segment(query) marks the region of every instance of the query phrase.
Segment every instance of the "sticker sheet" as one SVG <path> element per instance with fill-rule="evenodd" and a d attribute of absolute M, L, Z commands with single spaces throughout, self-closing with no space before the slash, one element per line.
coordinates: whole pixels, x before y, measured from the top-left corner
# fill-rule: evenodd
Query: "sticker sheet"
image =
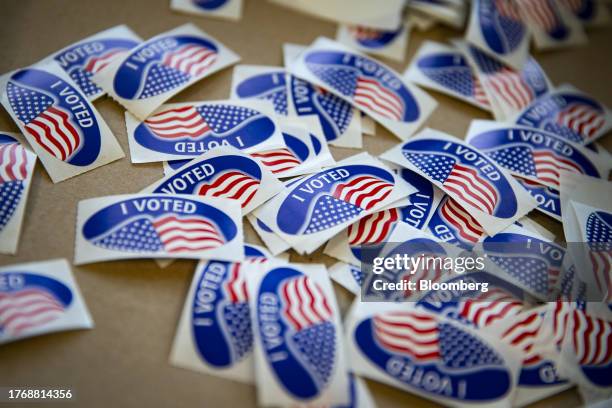
<path fill-rule="evenodd" d="M 445 405 L 465 407 L 473 406 L 500 407 L 509 407 L 516 389 L 520 359 L 518 352 L 481 331 L 477 331 L 439 315 L 404 303 L 372 303 L 355 301 L 346 320 L 348 355 L 355 373 L 373 379 Z"/>
<path fill-rule="evenodd" d="M 257 234 L 271 253 L 275 256 L 291 248 L 290 244 L 285 241 L 280 237 L 269 227 L 259 219 L 252 214 L 250 214 L 246 217 L 249 222 Z"/>
<path fill-rule="evenodd" d="M 292 75 L 287 75 L 288 112 L 292 116 L 307 116 L 316 115 L 319 120 L 327 142 L 338 147 L 362 148 L 362 128 L 363 116 L 345 100 L 321 88 Z M 307 47 L 293 44 L 285 43 L 283 47 L 284 62 L 286 67 L 292 64 Z"/>
<path fill-rule="evenodd" d="M 92 80 L 137 118 L 141 120 L 145 119 L 168 99 L 192 84 L 238 61 L 239 56 L 192 24 L 187 24 L 151 38 L 129 52 L 112 61 L 106 68 L 93 76 Z"/>
<path fill-rule="evenodd" d="M 421 86 L 441 92 L 485 110 L 491 111 L 491 104 L 480 81 L 464 56 L 458 49 L 448 45 L 427 40 L 423 42 L 403 76 L 406 80 Z"/>
<path fill-rule="evenodd" d="M 47 60 L 30 67 L 11 72 L 0 77 L 1 103 L 17 125 L 40 160 L 54 183 L 73 177 L 124 157 L 123 151 L 103 118 L 74 82 L 54 60 Z"/>
<path fill-rule="evenodd" d="M 300 405 L 305 401 L 314 406 L 340 406 L 348 404 L 350 399 L 348 373 L 345 361 L 341 320 L 334 292 L 325 265 L 311 264 L 295 264 L 279 265 L 260 263 L 257 271 L 246 275 L 248 295 L 252 321 L 255 346 L 254 354 L 258 404 L 262 406 L 276 406 L 287 407 Z"/>
<path fill-rule="evenodd" d="M 401 23 L 396 29 L 390 30 L 379 30 L 363 25 L 339 25 L 336 35 L 336 40 L 340 43 L 357 50 L 369 54 L 387 58 L 400 62 L 404 60 L 408 39 L 410 29 L 406 23 Z"/>
<path fill-rule="evenodd" d="M 269 101 L 274 107 L 274 112 L 278 115 L 287 116 L 287 75 L 284 67 L 248 65 L 236 65 L 233 70 L 232 82 L 230 94 L 230 99 L 253 99 Z"/>
<path fill-rule="evenodd" d="M 579 19 L 574 16 L 571 11 L 561 5 L 559 0 L 516 0 L 517 5 L 532 34 L 536 48 L 541 49 L 552 49 L 586 44 L 588 39 Z"/>
<path fill-rule="evenodd" d="M 572 143 L 553 133 L 522 126 L 489 121 L 472 121 L 466 139 L 468 143 L 493 160 L 512 174 L 558 190 L 560 186 L 559 178 L 561 171 L 583 174 L 593 177 L 607 179 L 612 164 L 607 156 L 597 154 L 580 145 Z"/>
<path fill-rule="evenodd" d="M 170 7 L 173 10 L 199 16 L 222 18 L 236 21 L 241 18 L 243 0 L 171 0 Z"/>
<path fill-rule="evenodd" d="M 241 261 L 244 257 L 242 249 L 243 241 L 242 219 L 239 203 L 235 200 L 216 198 L 205 198 L 194 196 L 171 196 L 164 194 L 135 194 L 101 197 L 79 201 L 77 217 L 74 264 L 78 265 L 101 261 L 144 258 L 177 258 L 200 259 L 204 258 L 234 261 Z"/>
<path fill-rule="evenodd" d="M 530 39 L 529 31 L 523 22 L 518 5 L 512 1 L 478 0 L 473 0 L 472 5 L 469 24 L 466 36 L 466 40 L 470 43 L 508 65 L 516 69 L 521 69 L 528 58 L 529 39 Z"/>
<path fill-rule="evenodd" d="M 267 203 L 256 210 L 254 214 L 283 240 L 287 242 L 300 253 L 310 253 L 349 225 L 370 214 L 376 212 L 393 203 L 413 193 L 416 189 L 395 174 L 379 161 L 365 153 L 346 159 L 316 174 L 293 181 L 286 189 Z"/>
<path fill-rule="evenodd" d="M 193 102 L 163 105 L 144 121 L 140 121 L 128 112 L 125 113 L 127 131 L 132 163 L 138 163 L 193 158 L 219 146 L 233 146 L 248 153 L 283 147 L 284 143 L 281 132 L 272 109 L 266 102 L 253 100 L 246 101 L 238 100 L 224 100 L 220 101 Z"/>
<path fill-rule="evenodd" d="M 589 144 L 605 134 L 612 128 L 612 111 L 607 107 L 593 98 L 569 85 L 562 85 L 544 96 L 536 100 L 515 117 L 512 121 L 517 124 L 545 130 L 556 134 L 572 142 L 583 144 Z"/>
<path fill-rule="evenodd" d="M 0 208 L 0 254 L 16 254 L 26 207 L 27 200 L 37 157 L 26 146 L 20 135 L 9 132 L 0 131 L 0 194 L 3 204 Z"/>
<path fill-rule="evenodd" d="M 47 261 L 9 265 L 0 268 L 0 302 L 2 309 L 0 316 L 0 344 L 6 343 L 26 338 L 55 332 L 79 329 L 90 329 L 95 326 L 71 271 L 69 263 L 64 259 L 56 259 Z"/>
<path fill-rule="evenodd" d="M 89 100 L 93 101 L 103 95 L 104 91 L 90 80 L 92 76 L 103 69 L 114 59 L 123 55 L 141 43 L 142 39 L 128 27 L 124 25 L 119 25 L 93 35 L 67 47 L 49 57 L 57 62 L 62 69 L 67 73 L 78 86 L 80 90 Z"/>
<path fill-rule="evenodd" d="M 238 381 L 250 383 L 254 383 L 253 337 L 245 274 L 250 272 L 248 263 L 265 263 L 271 257 L 264 248 L 245 243 L 244 248 L 245 258 L 244 262 L 232 262 L 212 260 L 201 260 L 196 267 L 193 279 L 182 311 L 170 356 L 170 364 Z"/>
<path fill-rule="evenodd" d="M 142 193 L 168 194 L 172 195 L 181 194 L 230 199 L 237 201 L 240 205 L 243 215 L 247 214 L 271 198 L 284 189 L 283 184 L 272 174 L 268 168 L 255 159 L 237 149 L 230 147 L 220 147 L 210 151 L 191 161 L 184 166 L 144 189 Z"/>
<path fill-rule="evenodd" d="M 490 102 L 495 118 L 500 121 L 508 120 L 512 118 L 539 97 L 552 90 L 552 86 L 544 71 L 533 57 L 528 57 L 521 68 L 517 69 L 507 66 L 466 42 L 456 41 L 456 45 L 463 53 L 474 69 Z"/>
<path fill-rule="evenodd" d="M 497 164 L 482 153 L 454 137 L 431 129 L 425 129 L 407 142 L 399 145 L 384 153 L 381 158 L 395 163 L 421 174 L 451 197 L 477 221 L 488 235 L 495 235 L 526 214 L 537 206 L 536 200 Z"/>
<path fill-rule="evenodd" d="M 336 95 L 361 110 L 401 139 L 404 140 L 412 135 L 424 122 L 437 106 L 437 102 L 427 94 L 416 87 L 405 82 L 399 74 L 376 60 L 354 51 L 343 45 L 325 38 L 319 38 L 309 48 L 302 52 L 288 69 L 292 74 L 326 90 Z"/>

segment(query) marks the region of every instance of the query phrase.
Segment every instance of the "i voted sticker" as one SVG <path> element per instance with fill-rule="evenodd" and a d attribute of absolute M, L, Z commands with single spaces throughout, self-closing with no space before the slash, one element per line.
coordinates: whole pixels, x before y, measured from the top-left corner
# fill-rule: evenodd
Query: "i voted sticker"
<path fill-rule="evenodd" d="M 104 91 L 90 80 L 91 76 L 102 70 L 114 59 L 124 54 L 141 43 L 142 39 L 128 27 L 124 25 L 120 25 L 101 32 L 82 40 L 59 51 L 51 56 L 79 87 L 82 93 L 92 101 L 103 95 Z"/>
<path fill-rule="evenodd" d="M 193 158 L 220 146 L 231 146 L 249 153 L 283 147 L 284 143 L 280 129 L 269 106 L 262 101 L 247 101 L 227 100 L 163 105 L 144 121 L 139 121 L 126 111 L 126 123 L 132 161 L 136 163 Z"/>
<path fill-rule="evenodd" d="M 107 68 L 94 75 L 92 80 L 137 118 L 143 120 L 169 98 L 188 86 L 209 75 L 238 61 L 239 57 L 232 51 L 193 25 L 187 24 L 152 38 L 112 61 Z"/>
<path fill-rule="evenodd" d="M 364 112 L 403 140 L 409 137 L 429 116 L 436 106 L 436 101 L 417 88 L 405 82 L 396 72 L 375 60 L 353 51 L 349 48 L 324 38 L 320 38 L 307 49 L 301 53 L 296 61 L 289 67 L 289 71 L 294 75 L 321 87 L 343 99 Z"/>
<path fill-rule="evenodd" d="M 37 65 L 6 74 L 0 79 L 2 90 L 2 103 L 20 129 L 39 158 L 53 181 L 58 182 L 93 169 L 123 157 L 123 152 L 107 125 L 94 107 L 67 74 L 51 59 Z"/>
<path fill-rule="evenodd" d="M 75 247 L 75 265 L 107 260 L 143 258 L 189 258 L 193 259 L 210 258 L 223 260 L 240 261 L 245 255 L 235 249 L 242 246 L 242 229 L 240 207 L 236 200 L 204 198 L 192 196 L 170 196 L 162 194 L 138 194 L 111 196 L 84 200 L 79 203 L 77 222 L 77 235 Z"/>
<path fill-rule="evenodd" d="M 562 221 L 561 208 L 561 203 L 559 191 L 549 187 L 544 186 L 536 182 L 520 178 L 516 178 L 516 181 L 526 189 L 536 200 L 538 205 L 535 209 L 559 221 Z"/>
<path fill-rule="evenodd" d="M 231 20 L 239 20 L 241 17 L 243 0 L 172 0 L 170 3 L 170 9 L 198 16 L 213 17 Z"/>
<path fill-rule="evenodd" d="M 287 116 L 287 74 L 283 67 L 245 65 L 236 65 L 233 70 L 232 83 L 230 98 L 235 99 L 255 99 L 268 101 L 273 104 L 275 113 L 279 115 Z"/>
<path fill-rule="evenodd" d="M 429 232 L 441 241 L 451 243 L 459 246 L 465 249 L 470 249 L 486 235 L 481 225 L 476 221 L 472 215 L 461 206 L 451 196 L 446 196 L 442 200 L 428 223 L 427 228 Z"/>
<path fill-rule="evenodd" d="M 384 30 L 376 29 L 363 25 L 339 25 L 336 35 L 336 40 L 341 43 L 356 50 L 370 54 L 388 58 L 397 61 L 404 61 L 406 46 L 408 39 L 408 29 L 407 24 L 403 23 L 395 29 L 391 30 Z"/>
<path fill-rule="evenodd" d="M 503 169 L 481 152 L 453 137 L 427 128 L 407 142 L 398 146 L 383 154 L 381 158 L 385 159 L 420 173 L 455 200 L 461 207 L 467 210 L 489 235 L 494 235 L 536 207 L 536 201 L 510 176 Z"/>

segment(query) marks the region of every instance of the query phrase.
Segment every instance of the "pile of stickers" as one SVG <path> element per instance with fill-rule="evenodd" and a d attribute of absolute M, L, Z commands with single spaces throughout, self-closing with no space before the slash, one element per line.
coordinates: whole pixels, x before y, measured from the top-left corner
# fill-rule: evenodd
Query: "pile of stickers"
<path fill-rule="evenodd" d="M 75 43 L 33 65 L 0 76 L 1 103 L 23 134 L 0 133 L 0 253 L 15 253 L 37 157 L 55 184 L 124 157 L 123 151 L 92 102 L 106 93 L 124 108 L 131 163 L 163 162 L 164 178 L 133 194 L 91 198 L 78 203 L 74 264 L 140 258 L 153 259 L 163 268 L 178 258 L 199 260 L 183 309 L 170 358 L 171 364 L 256 385 L 260 406 L 374 406 L 373 400 L 360 375 L 447 405 L 523 406 L 576 385 L 588 403 L 612 396 L 612 185 L 608 180 L 611 156 L 595 142 L 612 128 L 612 111 L 589 95 L 569 85 L 554 86 L 528 50 L 531 36 L 539 49 L 584 41 L 583 23 L 604 22 L 607 9 L 598 1 L 533 0 L 409 1 L 406 18 L 403 0 L 338 9 L 346 0 L 272 1 L 325 18 L 342 18 L 337 41 L 320 37 L 308 46 L 284 44 L 284 66 L 235 65 L 229 99 L 164 104 L 179 91 L 239 61 L 238 54 L 190 23 L 144 41 L 126 26 L 115 27 Z M 365 276 L 360 268 L 362 244 L 430 242 L 443 254 L 495 243 L 519 243 L 530 247 L 530 258 L 493 258 L 494 267 L 481 273 L 493 289 L 473 301 L 460 300 L 460 293 L 440 301 L 434 290 L 415 301 L 361 302 Z M 94 327 L 66 260 L 0 267 L 0 343 L 59 330 Z M 438 103 L 418 86 L 443 92 L 491 113 L 496 121 L 473 121 L 466 135 L 449 135 L 423 126 Z M 460 28 L 469 14 L 466 36 L 449 44 L 425 41 L 402 75 L 362 51 L 403 60 L 408 21 L 426 28 L 428 19 Z M 363 151 L 336 163 L 328 146 L 362 148 L 362 134 L 375 134 L 375 121 L 402 142 L 376 158 Z M 555 243 L 555 236 L 525 216 L 535 209 L 562 223 L 567 241 L 586 243 L 589 253 Z M 319 249 L 340 261 L 332 266 L 290 263 L 286 250 L 308 255 Z M 341 317 L 330 278 L 358 296 L 345 318 Z M 266 248 L 244 242 L 243 220 L 246 216 Z M 215 9 L 225 2 L 173 1 L 173 8 L 187 11 L 201 3 Z"/>

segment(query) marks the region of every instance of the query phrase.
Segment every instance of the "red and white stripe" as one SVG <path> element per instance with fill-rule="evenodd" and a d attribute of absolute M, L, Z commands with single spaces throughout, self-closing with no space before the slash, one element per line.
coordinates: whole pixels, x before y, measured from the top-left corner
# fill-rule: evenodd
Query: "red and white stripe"
<path fill-rule="evenodd" d="M 77 128 L 72 122 L 68 113 L 57 107 L 51 106 L 25 125 L 27 133 L 34 137 L 37 143 L 50 154 L 63 161 L 67 160 L 77 151 L 81 144 L 82 138 Z"/>
<path fill-rule="evenodd" d="M 544 150 L 537 150 L 533 152 L 533 157 L 537 175 L 539 180 L 552 184 L 552 187 L 559 188 L 560 171 L 565 171 L 579 174 L 583 173 L 582 169 L 576 164 L 570 160 L 560 156 L 552 152 Z"/>
<path fill-rule="evenodd" d="M 473 243 L 477 243 L 484 233 L 484 231 L 478 222 L 456 202 L 456 201 L 449 197 L 445 202 L 440 209 L 440 213 L 442 217 L 446 222 L 454 227 L 462 240 Z"/>
<path fill-rule="evenodd" d="M 584 6 L 585 2 L 584 0 L 561 0 L 571 11 L 575 13 L 579 12 L 582 8 Z"/>
<path fill-rule="evenodd" d="M 517 316 L 517 321 L 502 334 L 503 339 L 510 344 L 522 350 L 523 354 L 523 365 L 533 365 L 539 363 L 543 358 L 535 351 L 538 340 L 538 334 L 543 320 L 540 312 L 536 310 L 523 313 Z"/>
<path fill-rule="evenodd" d="M 402 121 L 404 114 L 404 105 L 400 97 L 390 90 L 385 87 L 376 80 L 371 78 L 359 77 L 357 81 L 354 98 L 356 104 L 361 107 L 368 109 L 386 118 L 398 121 Z"/>
<path fill-rule="evenodd" d="M 574 131 L 575 132 L 588 138 L 593 137 L 605 124 L 606 120 L 601 111 L 589 105 L 580 103 L 575 103 L 568 106 L 557 114 L 557 123 L 558 123 Z"/>
<path fill-rule="evenodd" d="M 233 263 L 227 280 L 225 283 L 225 290 L 231 303 L 243 303 L 248 301 L 247 288 L 246 284 L 246 280 L 242 272 L 240 267 L 240 263 Z"/>
<path fill-rule="evenodd" d="M 591 263 L 592 271 L 595 278 L 595 281 L 601 293 L 605 296 L 605 300 L 609 300 L 612 295 L 612 278 L 611 274 L 612 256 L 612 251 L 590 249 L 589 254 L 589 258 Z"/>
<path fill-rule="evenodd" d="M 383 31 L 364 26 L 349 26 L 349 30 L 353 37 L 358 40 L 374 40 L 380 38 L 384 33 Z"/>
<path fill-rule="evenodd" d="M 575 309 L 572 314 L 572 336 L 575 354 L 581 366 L 605 366 L 612 363 L 612 322 L 599 318 L 588 315 L 581 310 Z"/>
<path fill-rule="evenodd" d="M 186 106 L 180 108 L 172 109 L 158 113 L 148 118 L 144 123 L 156 136 L 163 138 L 183 138 L 187 137 L 194 138 L 198 138 L 204 135 L 212 129 L 209 126 L 203 119 L 197 110 L 192 106 Z"/>
<path fill-rule="evenodd" d="M 19 180 L 23 180 L 27 178 L 27 170 L 28 158 L 26 150 L 18 143 L 6 143 L 4 144 L 0 144 L 0 182 L 6 182 Z"/>
<path fill-rule="evenodd" d="M 228 171 L 219 175 L 214 181 L 201 184 L 197 189 L 197 195 L 227 198 L 237 200 L 240 202 L 242 208 L 246 207 L 256 194 L 259 188 L 260 181 L 247 174 L 236 171 Z"/>
<path fill-rule="evenodd" d="M 193 77 L 196 77 L 203 74 L 209 67 L 215 63 L 218 54 L 215 51 L 199 45 L 193 44 L 187 44 L 174 51 L 169 52 L 165 54 L 163 59 L 162 64 L 180 71 Z"/>
<path fill-rule="evenodd" d="M 404 312 L 395 312 L 375 315 L 373 320 L 375 339 L 382 347 L 395 353 L 406 355 L 415 360 L 422 362 L 433 361 L 440 358 L 438 322 L 435 317 L 421 312 L 413 311 L 408 311 Z"/>
<path fill-rule="evenodd" d="M 485 77 L 487 84 L 497 99 L 511 108 L 516 111 L 521 110 L 532 102 L 534 98 L 534 93 L 530 87 L 518 71 L 504 66 L 500 71 Z"/>
<path fill-rule="evenodd" d="M 520 6 L 520 10 L 531 23 L 536 25 L 546 32 L 552 32 L 559 24 L 559 18 L 557 9 L 551 0 L 519 0 Z"/>
<path fill-rule="evenodd" d="M 301 164 L 301 162 L 297 156 L 288 148 L 281 148 L 279 149 L 271 150 L 258 153 L 252 153 L 251 156 L 257 158 L 273 173 L 282 175 L 282 173 L 293 169 Z"/>
<path fill-rule="evenodd" d="M 558 347 L 560 347 L 566 334 L 568 323 L 569 317 L 573 309 L 572 305 L 568 302 L 557 301 L 554 307 L 552 319 L 552 331 L 553 343 Z"/>
<path fill-rule="evenodd" d="M 303 276 L 292 278 L 282 284 L 281 295 L 283 302 L 283 314 L 287 321 L 295 330 L 299 331 L 314 325 L 326 322 L 332 319 L 333 314 L 323 290 L 313 281 L 308 277 Z"/>
<path fill-rule="evenodd" d="M 14 335 L 18 335 L 27 330 L 33 328 L 40 326 L 57 319 L 63 315 L 64 311 L 64 307 L 51 293 L 38 289 L 33 288 L 7 293 L 0 293 L 0 327 L 1 331 Z"/>
<path fill-rule="evenodd" d="M 93 74 L 94 74 L 101 70 L 105 67 L 115 58 L 122 53 L 126 51 L 122 49 L 114 49 L 108 51 L 104 54 L 98 56 L 94 56 L 90 57 L 84 67 L 85 70 Z"/>
<path fill-rule="evenodd" d="M 495 288 L 483 293 L 476 298 L 467 300 L 461 304 L 459 314 L 462 317 L 471 322 L 480 328 L 485 327 L 500 319 L 517 314 L 523 309 L 522 303 L 509 293 L 499 288 Z"/>
<path fill-rule="evenodd" d="M 479 103 L 484 106 L 490 107 L 490 102 L 485 90 L 480 80 L 475 76 L 473 76 L 474 91 L 474 99 Z"/>
<path fill-rule="evenodd" d="M 407 288 L 404 292 L 405 299 L 409 297 L 413 294 L 421 292 L 420 287 L 420 280 L 427 280 L 433 282 L 438 282 L 442 276 L 443 271 L 442 264 L 439 260 L 440 259 L 437 255 L 431 254 L 423 254 L 418 257 L 424 261 L 419 260 L 418 269 L 412 270 L 407 270 L 400 280 L 404 282 L 415 282 L 417 290 L 412 291 Z M 432 262 L 427 261 L 428 259 Z"/>
<path fill-rule="evenodd" d="M 197 251 L 216 248 L 222 246 L 225 242 L 223 237 L 216 226 L 211 222 L 205 219 L 198 217 L 194 217 L 180 218 L 174 215 L 169 215 L 158 218 L 152 222 L 154 227 L 157 232 L 166 252 L 184 252 Z"/>
<path fill-rule="evenodd" d="M 399 210 L 395 208 L 374 213 L 367 216 L 355 223 L 350 225 L 347 232 L 349 245 L 354 246 L 365 244 L 370 244 L 382 242 L 388 236 L 396 222 L 399 220 Z"/>
<path fill-rule="evenodd" d="M 346 183 L 339 184 L 332 192 L 332 196 L 336 198 L 367 210 L 374 207 L 381 202 L 390 194 L 393 189 L 393 184 L 372 176 L 359 176 Z"/>
<path fill-rule="evenodd" d="M 517 4 L 512 0 L 495 0 L 495 5 L 498 12 L 501 16 L 518 21 L 522 20 Z"/>
<path fill-rule="evenodd" d="M 447 178 L 443 183 L 443 187 L 457 196 L 455 199 L 459 198 L 466 203 L 488 214 L 493 214 L 497 205 L 499 198 L 498 194 L 494 187 L 482 177 L 478 173 L 474 168 L 462 164 L 456 163 Z"/>

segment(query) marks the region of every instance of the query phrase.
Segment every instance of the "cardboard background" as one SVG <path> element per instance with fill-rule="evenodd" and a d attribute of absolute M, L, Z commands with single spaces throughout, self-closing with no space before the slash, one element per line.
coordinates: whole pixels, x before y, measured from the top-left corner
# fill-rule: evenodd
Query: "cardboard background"
<path fill-rule="evenodd" d="M 167 362 L 175 330 L 196 261 L 180 261 L 160 270 L 153 261 L 123 261 L 103 263 L 73 268 L 96 325 L 95 330 L 54 334 L 0 346 L 0 386 L 54 386 L 73 389 L 79 406 L 103 407 L 182 406 L 254 406 L 256 388 L 170 366 Z M 320 35 L 335 37 L 336 28 L 334 24 L 292 12 L 262 0 L 245 0 L 242 20 L 236 23 L 176 13 L 169 10 L 169 0 L 116 0 L 111 1 L 75 0 L 4 0 L 2 4 L 3 22 L 0 26 L 0 73 L 28 65 L 80 39 L 115 25 L 125 23 L 144 39 L 191 21 L 238 53 L 246 64 L 282 65 L 282 42 L 308 44 Z M 17 256 L 0 256 L 0 265 L 62 257 L 72 260 L 77 201 L 90 197 L 137 192 L 162 176 L 161 164 L 134 165 L 126 158 L 54 186 L 39 162 L 34 176 Z M 586 47 L 534 54 L 555 85 L 567 81 L 612 107 L 612 93 L 608 82 L 612 66 L 610 51 L 612 27 L 589 31 L 590 44 Z M 428 122 L 428 126 L 463 137 L 472 118 L 490 118 L 486 112 L 441 94 L 429 92 L 441 103 Z M 229 97 L 232 69 L 226 69 L 178 94 L 171 102 L 223 99 Z M 379 407 L 432 406 L 436 404 L 390 387 L 367 381 Z M 128 155 L 128 147 L 122 108 L 107 96 L 94 103 Z M 446 28 L 436 28 L 426 33 L 412 32 L 407 56 L 412 56 L 424 38 L 440 41 L 463 34 Z M 364 136 L 365 149 L 376 156 L 400 141 L 378 126 L 376 137 Z M 580 403 L 576 392 L 572 390 L 537 404 L 542 407 L 560 403 L 571 407 Z M 531 217 L 562 237 L 561 224 L 534 212 Z M 291 256 L 293 261 L 324 262 L 331 265 L 334 261 L 318 252 L 308 257 Z M 0 130 L 18 131 L 6 112 L 0 109 Z M 331 147 L 331 151 L 337 160 L 356 154 L 358 150 Z M 248 242 L 261 243 L 246 221 L 245 236 Z M 348 293 L 336 287 L 342 309 L 350 300 Z M 409 59 L 400 64 L 384 61 L 394 68 L 403 72 Z M 603 142 L 609 149 L 612 141 L 609 137 Z"/>

